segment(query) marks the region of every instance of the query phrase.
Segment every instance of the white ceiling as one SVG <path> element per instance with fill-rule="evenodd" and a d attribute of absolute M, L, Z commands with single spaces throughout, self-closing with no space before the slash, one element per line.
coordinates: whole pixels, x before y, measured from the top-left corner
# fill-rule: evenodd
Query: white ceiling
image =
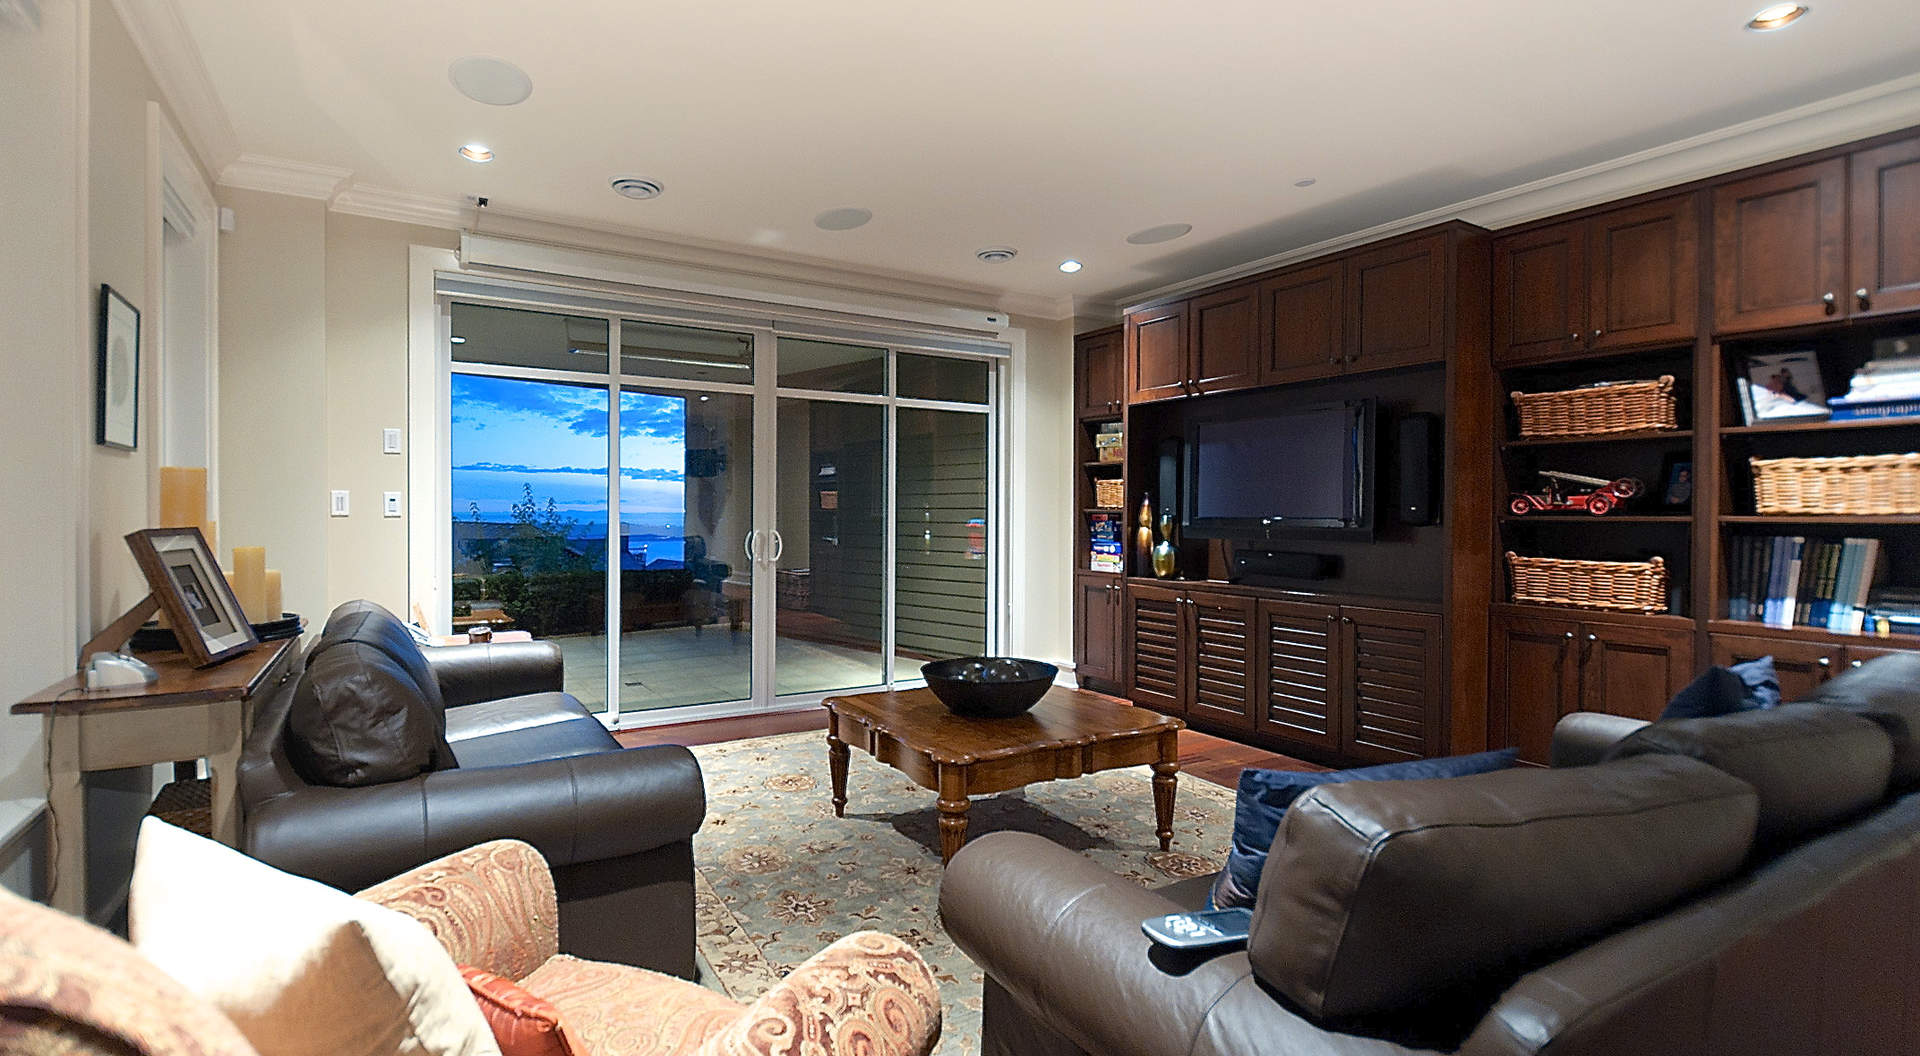
<path fill-rule="evenodd" d="M 1757 35 L 1741 25 L 1765 0 L 1457 0 L 1450 2 L 1215 0 L 972 0 L 940 4 L 871 0 L 673 0 L 531 3 L 520 0 L 175 1 L 245 153 L 350 169 L 354 183 L 435 195 L 489 195 L 494 212 L 539 215 L 1021 294 L 1109 300 L 1920 71 L 1920 23 L 1911 0 L 1811 0 L 1813 12 L 1788 30 Z M 493 108 L 461 98 L 448 83 L 448 63 L 469 54 L 502 56 L 532 75 L 533 96 L 519 107 Z M 872 223 L 845 233 L 816 230 L 815 214 L 846 205 L 872 209 Z M 634 203 L 608 190 L 613 175 L 640 175 L 665 184 L 663 198 Z M 1192 223 L 1192 235 L 1161 246 L 1128 246 L 1127 233 L 1166 222 Z M 498 159 L 483 167 L 460 160 L 455 149 L 474 139 L 491 145 Z M 983 265 L 973 253 L 995 243 L 1019 248 L 1014 263 Z M 1070 255 L 1087 263 L 1077 276 L 1055 270 Z"/>

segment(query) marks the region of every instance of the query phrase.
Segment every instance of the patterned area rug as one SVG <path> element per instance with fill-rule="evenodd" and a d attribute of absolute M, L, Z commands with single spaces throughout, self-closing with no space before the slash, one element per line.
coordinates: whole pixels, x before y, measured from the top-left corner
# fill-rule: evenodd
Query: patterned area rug
<path fill-rule="evenodd" d="M 731 996 L 750 1001 L 811 955 L 845 934 L 868 928 L 891 932 L 913 943 L 941 981 L 945 1018 L 940 1055 L 969 1056 L 979 1051 L 982 974 L 947 937 L 939 923 L 936 903 L 942 873 L 934 795 L 856 749 L 851 755 L 846 818 L 834 818 L 824 733 L 807 732 L 692 748 L 704 770 L 708 799 L 707 821 L 695 839 L 699 948 Z M 1173 850 L 1157 850 L 1148 768 L 1142 767 L 1050 782 L 973 801 L 969 837 L 1004 829 L 1038 833 L 1148 887 L 1221 868 L 1232 825 L 1233 791 L 1183 773 L 1178 782 Z"/>

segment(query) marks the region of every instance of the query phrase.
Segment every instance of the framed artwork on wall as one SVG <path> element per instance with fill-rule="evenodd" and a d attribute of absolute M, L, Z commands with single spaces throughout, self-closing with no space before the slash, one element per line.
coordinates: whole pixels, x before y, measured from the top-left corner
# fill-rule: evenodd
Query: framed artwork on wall
<path fill-rule="evenodd" d="M 96 443 L 129 451 L 137 448 L 140 364 L 140 311 L 106 284 L 102 284 L 99 311 L 96 377 Z"/>
<path fill-rule="evenodd" d="M 147 529 L 128 534 L 125 538 L 154 596 L 173 628 L 181 649 L 196 666 L 203 667 L 246 651 L 259 641 L 221 569 L 197 527 Z"/>

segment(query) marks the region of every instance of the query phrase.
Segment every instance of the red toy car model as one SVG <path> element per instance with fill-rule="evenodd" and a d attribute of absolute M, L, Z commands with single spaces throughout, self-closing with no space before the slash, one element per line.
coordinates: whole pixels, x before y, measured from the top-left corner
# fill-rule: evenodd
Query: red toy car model
<path fill-rule="evenodd" d="M 1633 478 L 1604 479 L 1556 471 L 1541 471 L 1540 475 L 1547 480 L 1546 490 L 1540 493 L 1518 492 L 1511 494 L 1509 509 L 1516 516 L 1539 512 L 1571 511 L 1582 510 L 1594 515 L 1604 515 L 1640 493 L 1645 485 Z M 1562 483 L 1591 485 L 1595 490 L 1574 494 L 1567 493 Z"/>

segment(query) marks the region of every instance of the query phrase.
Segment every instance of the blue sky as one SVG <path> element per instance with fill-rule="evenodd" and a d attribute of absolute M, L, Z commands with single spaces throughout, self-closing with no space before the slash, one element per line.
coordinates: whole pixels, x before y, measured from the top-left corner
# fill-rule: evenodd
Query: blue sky
<path fill-rule="evenodd" d="M 453 506 L 456 517 L 469 517 L 470 503 L 477 503 L 483 518 L 505 520 L 528 482 L 541 506 L 551 496 L 563 514 L 583 523 L 606 524 L 607 421 L 605 388 L 456 374 L 451 377 L 451 445 Z M 685 398 L 626 391 L 621 404 L 622 519 L 631 523 L 668 526 L 677 535 L 684 515 Z"/>

